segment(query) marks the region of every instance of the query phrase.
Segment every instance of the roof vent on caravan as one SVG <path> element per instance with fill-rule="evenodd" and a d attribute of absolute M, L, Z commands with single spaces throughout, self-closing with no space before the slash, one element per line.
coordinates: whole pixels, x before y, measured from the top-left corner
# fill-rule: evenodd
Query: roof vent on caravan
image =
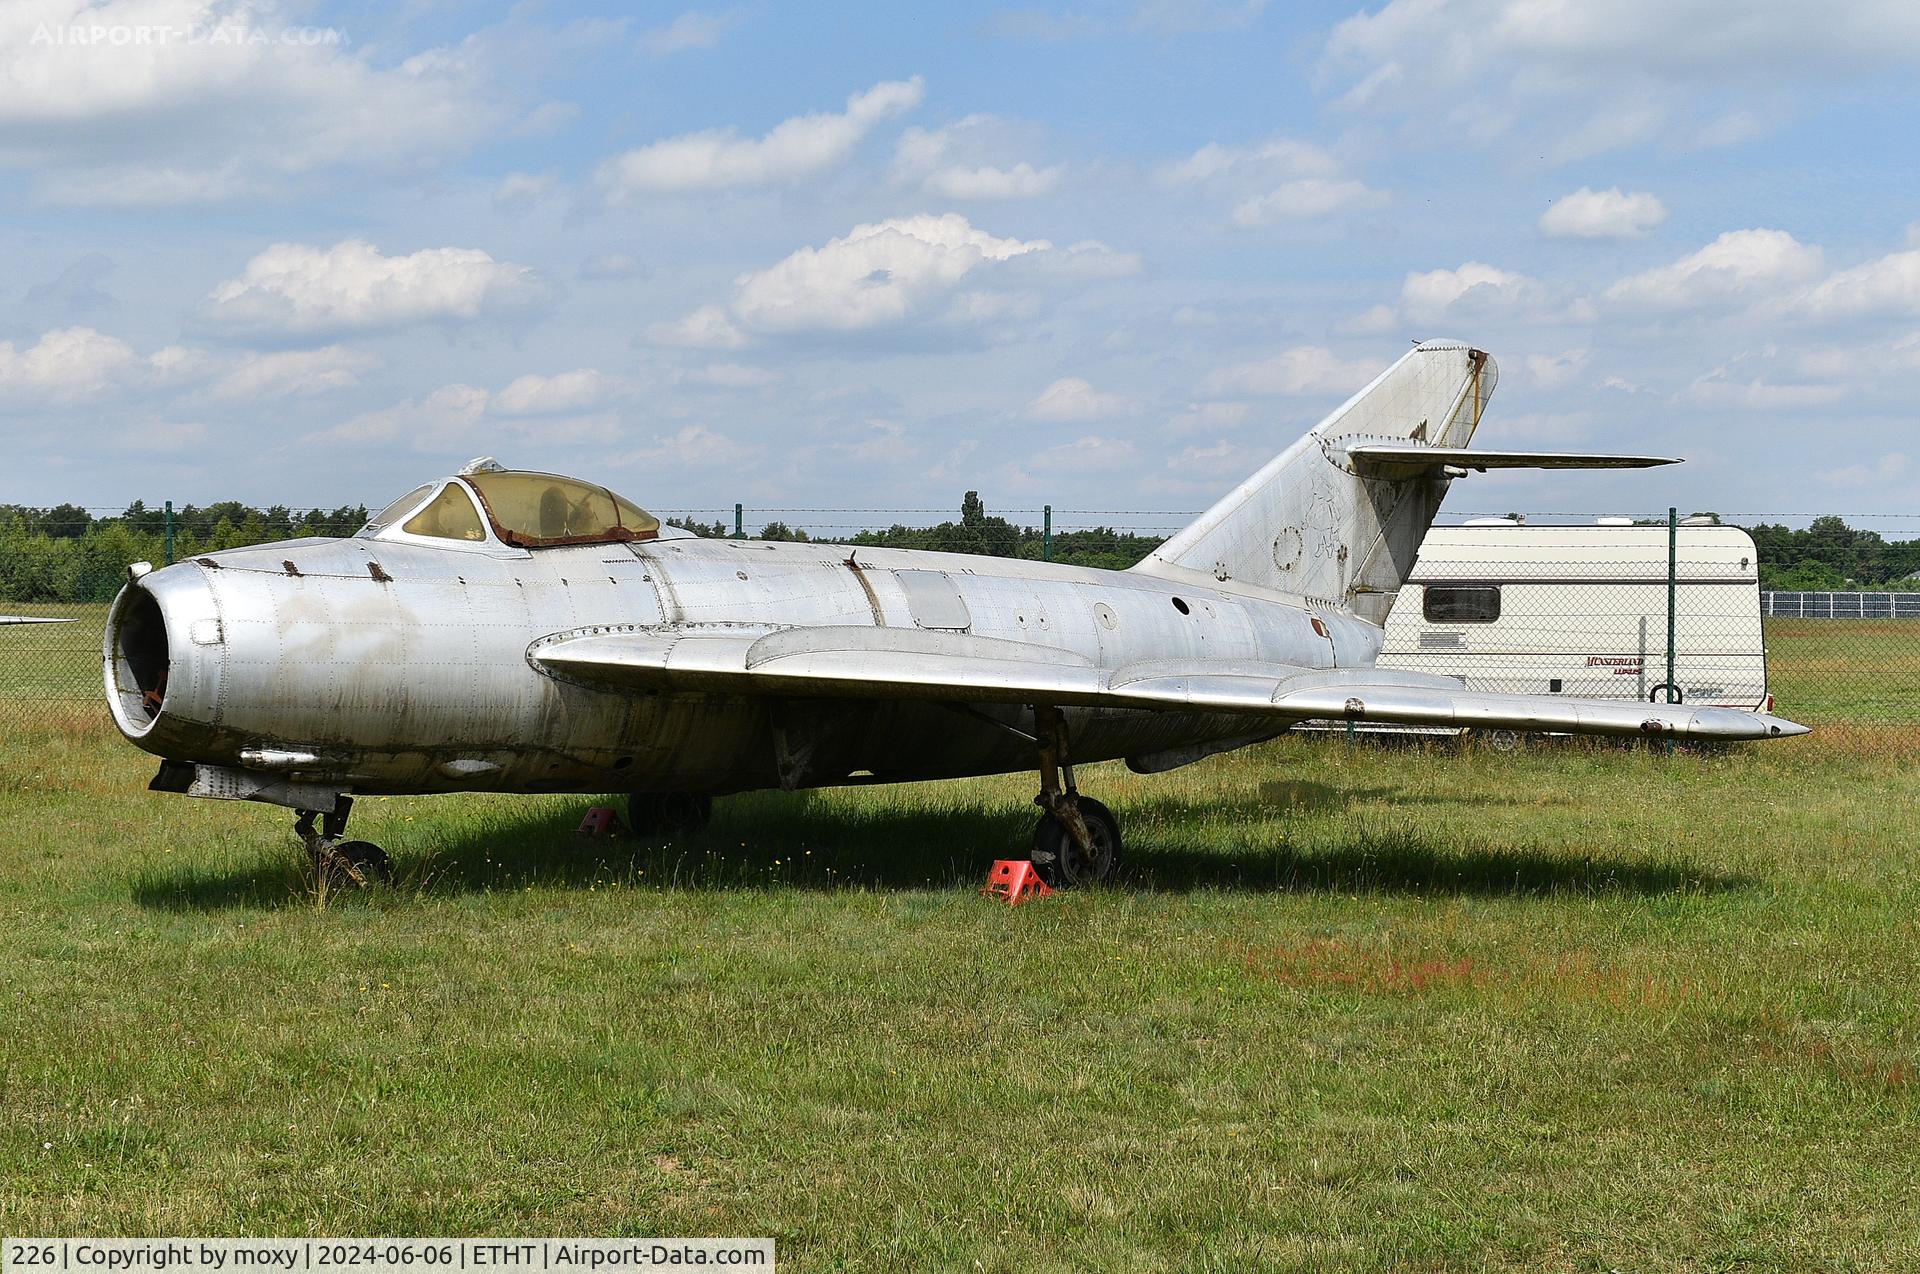
<path fill-rule="evenodd" d="M 1621 516 L 1602 516 L 1597 519 L 1596 525 L 1603 526 L 1634 526 L 1634 521 L 1631 517 Z"/>
<path fill-rule="evenodd" d="M 1524 517 L 1520 515 L 1509 517 L 1494 517 L 1474 518 L 1466 520 L 1462 525 L 1469 526 L 1516 526 L 1524 523 Z"/>

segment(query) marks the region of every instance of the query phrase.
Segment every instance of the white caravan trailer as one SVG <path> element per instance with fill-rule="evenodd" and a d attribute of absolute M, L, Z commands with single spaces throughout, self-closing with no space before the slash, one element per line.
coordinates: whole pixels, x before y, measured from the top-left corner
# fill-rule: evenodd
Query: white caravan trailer
<path fill-rule="evenodd" d="M 1459 676 L 1474 690 L 1666 701 L 1669 531 L 1665 526 L 1634 526 L 1625 518 L 1594 525 L 1546 526 L 1499 519 L 1431 528 L 1389 614 L 1379 666 Z M 1744 529 L 1712 525 L 1681 525 L 1677 538 L 1676 676 L 1682 702 L 1757 710 L 1769 710 L 1755 545 Z M 1517 741 L 1503 732 L 1498 745 Z"/>

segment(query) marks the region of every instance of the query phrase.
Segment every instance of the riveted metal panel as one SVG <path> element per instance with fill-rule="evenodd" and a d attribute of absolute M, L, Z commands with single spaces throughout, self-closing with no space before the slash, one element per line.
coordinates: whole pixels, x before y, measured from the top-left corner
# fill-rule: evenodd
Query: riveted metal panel
<path fill-rule="evenodd" d="M 946 572 L 926 570 L 898 570 L 895 575 L 907 597 L 911 613 L 918 628 L 963 631 L 971 627 L 972 619 L 967 604 Z"/>

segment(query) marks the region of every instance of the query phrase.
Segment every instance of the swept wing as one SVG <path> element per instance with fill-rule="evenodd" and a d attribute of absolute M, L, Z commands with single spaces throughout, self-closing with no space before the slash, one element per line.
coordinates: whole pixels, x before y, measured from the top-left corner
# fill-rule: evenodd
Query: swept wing
<path fill-rule="evenodd" d="M 946 632 L 866 627 L 797 628 L 765 632 L 715 632 L 668 627 L 555 635 L 534 645 L 529 660 L 552 675 L 610 690 L 933 700 L 1236 713 L 1288 721 L 1327 718 L 1407 724 L 1724 740 L 1755 739 L 1805 733 L 1807 728 L 1781 718 L 1734 709 L 1475 692 L 1454 678 L 1382 669 L 1327 670 L 1253 661 L 1153 660 L 1106 669 L 1073 652 L 1047 646 Z"/>

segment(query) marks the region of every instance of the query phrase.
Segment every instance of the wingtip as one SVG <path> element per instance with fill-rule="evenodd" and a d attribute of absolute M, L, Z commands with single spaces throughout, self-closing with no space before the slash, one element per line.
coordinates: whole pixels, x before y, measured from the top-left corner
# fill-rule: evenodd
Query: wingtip
<path fill-rule="evenodd" d="M 1787 719 L 1769 715 L 1763 715 L 1760 720 L 1767 732 L 1767 737 L 1791 737 L 1811 733 L 1811 727 Z"/>

